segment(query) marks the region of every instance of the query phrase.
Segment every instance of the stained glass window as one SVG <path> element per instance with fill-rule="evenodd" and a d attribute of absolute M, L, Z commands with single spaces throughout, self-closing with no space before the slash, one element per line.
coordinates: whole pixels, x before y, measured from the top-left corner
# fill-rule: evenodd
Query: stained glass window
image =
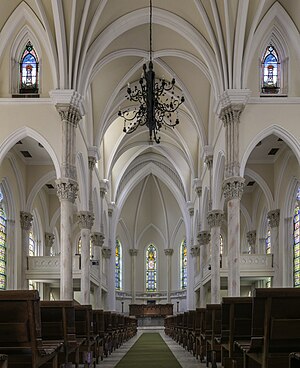
<path fill-rule="evenodd" d="M 271 254 L 271 233 L 270 229 L 268 229 L 266 238 L 265 240 L 266 254 Z"/>
<path fill-rule="evenodd" d="M 1 203 L 3 198 L 2 192 L 0 190 L 0 290 L 5 290 L 6 288 L 6 231 L 7 219 L 6 214 L 3 208 Z"/>
<path fill-rule="evenodd" d="M 146 291 L 156 291 L 157 289 L 157 251 L 156 247 L 152 244 L 150 244 L 147 249 L 146 254 Z"/>
<path fill-rule="evenodd" d="M 186 240 L 183 240 L 180 247 L 180 261 L 181 279 L 181 289 L 186 289 L 187 285 L 187 249 Z"/>
<path fill-rule="evenodd" d="M 32 231 L 30 231 L 29 234 L 29 256 L 35 256 L 36 249 L 35 245 L 35 241 L 34 236 Z"/>
<path fill-rule="evenodd" d="M 294 287 L 300 287 L 300 188 L 299 186 L 297 196 L 297 200 L 294 211 L 294 255 L 293 259 L 294 273 Z"/>
<path fill-rule="evenodd" d="M 79 255 L 81 255 L 82 245 L 82 240 L 80 235 L 77 245 L 77 250 L 76 254 Z M 94 255 L 93 257 L 93 250 L 92 243 L 90 240 L 90 259 L 93 259 Z"/>
<path fill-rule="evenodd" d="M 20 93 L 38 93 L 38 58 L 33 46 L 29 40 L 22 54 L 20 64 L 20 85 L 21 83 Z"/>
<path fill-rule="evenodd" d="M 279 93 L 279 67 L 280 65 L 278 55 L 274 47 L 270 44 L 266 49 L 262 62 L 262 93 Z"/>
<path fill-rule="evenodd" d="M 223 255 L 224 245 L 223 238 L 221 234 L 220 237 L 220 255 L 222 256 Z"/>
<path fill-rule="evenodd" d="M 116 240 L 115 255 L 115 287 L 117 290 L 121 290 L 122 288 L 122 248 L 121 244 L 119 240 Z"/>

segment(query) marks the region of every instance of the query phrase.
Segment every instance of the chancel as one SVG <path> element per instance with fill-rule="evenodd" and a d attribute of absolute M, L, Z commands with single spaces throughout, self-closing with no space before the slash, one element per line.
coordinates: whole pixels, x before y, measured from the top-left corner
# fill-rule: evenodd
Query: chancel
<path fill-rule="evenodd" d="M 142 333 L 158 333 L 171 348 L 182 368 L 207 364 L 228 367 L 285 367 L 299 362 L 300 210 L 300 88 L 299 71 L 300 49 L 300 0 L 233 1 L 195 0 L 108 0 L 0 1 L 0 113 L 0 367 L 33 366 L 72 364 L 100 365 L 126 352 Z M 31 353 L 24 357 L 22 349 L 10 351 L 22 345 Z M 148 336 L 149 340 L 162 344 L 159 336 Z M 252 318 L 252 310 L 257 311 L 257 318 Z M 140 342 L 148 344 L 145 335 Z M 31 326 L 31 335 L 24 326 Z"/>

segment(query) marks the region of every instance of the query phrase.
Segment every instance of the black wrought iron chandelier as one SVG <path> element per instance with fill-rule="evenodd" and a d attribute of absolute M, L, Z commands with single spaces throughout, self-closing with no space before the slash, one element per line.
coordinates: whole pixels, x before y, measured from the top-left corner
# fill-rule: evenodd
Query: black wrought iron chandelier
<path fill-rule="evenodd" d="M 150 57 L 148 69 L 146 64 L 143 65 L 143 70 L 142 75 L 139 81 L 140 87 L 139 89 L 136 85 L 132 90 L 129 84 L 128 85 L 126 98 L 131 101 L 138 102 L 140 106 L 132 110 L 127 110 L 123 111 L 119 110 L 118 115 L 124 119 L 124 125 L 123 132 L 127 134 L 131 134 L 140 126 L 146 125 L 149 128 L 150 142 L 160 143 L 160 138 L 158 135 L 162 126 L 175 128 L 174 127 L 179 124 L 178 112 L 177 110 L 184 101 L 184 96 L 175 96 L 175 78 L 173 78 L 171 82 L 167 81 L 163 78 L 156 81 L 155 78 L 155 73 L 153 69 L 152 54 L 152 0 L 150 0 L 150 48 L 149 55 Z"/>

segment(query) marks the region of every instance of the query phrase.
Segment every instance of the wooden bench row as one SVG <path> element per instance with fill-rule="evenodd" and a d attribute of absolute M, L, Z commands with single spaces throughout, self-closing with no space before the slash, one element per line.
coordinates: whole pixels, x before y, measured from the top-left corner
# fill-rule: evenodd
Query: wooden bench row
<path fill-rule="evenodd" d="M 216 368 L 216 362 L 220 361 L 224 368 L 254 368 L 258 367 L 267 368 L 300 367 L 299 353 L 294 353 L 300 350 L 300 289 L 292 288 L 272 288 L 268 289 L 256 289 L 251 297 L 224 297 L 221 304 L 209 304 L 204 308 L 198 308 L 194 311 L 190 311 L 174 316 L 170 316 L 165 319 L 165 332 L 191 352 L 202 361 L 206 358 L 206 365 L 212 364 Z"/>
<path fill-rule="evenodd" d="M 123 316 L 112 312 L 100 310 L 92 310 L 91 305 L 81 305 L 72 301 L 40 301 L 38 291 L 13 290 L 15 291 L 0 291 L 0 367 L 4 367 L 8 363 L 7 368 L 22 367 L 49 367 L 56 368 L 62 365 L 67 367 L 73 364 L 77 367 L 81 363 L 88 367 L 93 366 L 118 347 L 126 340 L 132 337 L 136 332 L 137 324 L 135 318 Z"/>

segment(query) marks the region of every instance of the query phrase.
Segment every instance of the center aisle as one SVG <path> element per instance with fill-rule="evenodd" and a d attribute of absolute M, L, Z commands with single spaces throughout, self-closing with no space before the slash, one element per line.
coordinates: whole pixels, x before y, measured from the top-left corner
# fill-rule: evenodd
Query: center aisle
<path fill-rule="evenodd" d="M 182 367 L 177 360 L 171 351 L 162 338 L 159 333 L 148 333 L 143 333 L 140 337 L 132 347 L 116 366 L 116 368 L 182 368 Z"/>

